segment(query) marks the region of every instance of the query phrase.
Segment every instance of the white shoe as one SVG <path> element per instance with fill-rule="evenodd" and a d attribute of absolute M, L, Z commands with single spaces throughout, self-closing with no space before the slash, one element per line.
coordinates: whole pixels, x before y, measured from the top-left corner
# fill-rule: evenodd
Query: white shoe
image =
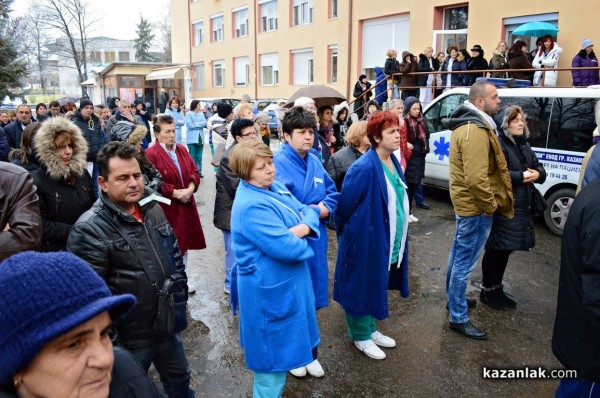
<path fill-rule="evenodd" d="M 396 347 L 396 343 L 395 340 L 389 337 L 382 334 L 378 331 L 376 331 L 371 334 L 371 338 L 374 343 L 379 346 L 387 348 L 391 348 Z"/>
<path fill-rule="evenodd" d="M 289 371 L 293 376 L 301 378 L 306 376 L 307 372 L 306 366 L 302 366 L 302 367 L 297 368 Z"/>
<path fill-rule="evenodd" d="M 230 289 L 226 288 L 224 288 L 224 290 L 225 294 L 230 295 Z"/>
<path fill-rule="evenodd" d="M 386 358 L 386 354 L 371 340 L 367 340 L 365 341 L 354 341 L 355 346 L 361 351 L 371 358 L 380 360 Z"/>
<path fill-rule="evenodd" d="M 411 213 L 409 216 L 409 223 L 415 223 L 419 222 L 419 219 L 414 216 Z"/>
<path fill-rule="evenodd" d="M 318 360 L 319 359 L 315 359 L 315 360 L 308 364 L 305 368 L 307 371 L 309 375 L 319 378 L 324 376 L 324 371 L 321 365 Z"/>
<path fill-rule="evenodd" d="M 188 282 L 188 294 L 194 294 L 196 292 L 196 288 L 195 285 L 192 284 Z"/>

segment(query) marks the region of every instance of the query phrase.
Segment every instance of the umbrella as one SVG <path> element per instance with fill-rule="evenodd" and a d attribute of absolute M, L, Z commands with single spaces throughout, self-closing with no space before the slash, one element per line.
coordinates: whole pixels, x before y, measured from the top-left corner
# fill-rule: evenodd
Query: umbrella
<path fill-rule="evenodd" d="M 547 35 L 555 37 L 559 31 L 557 27 L 549 23 L 545 22 L 530 22 L 524 24 L 520 26 L 512 32 L 512 35 L 530 36 L 541 37 Z"/>
<path fill-rule="evenodd" d="M 285 108 L 291 108 L 296 100 L 301 97 L 307 97 L 312 99 L 315 101 L 317 108 L 324 105 L 329 105 L 334 106 L 346 100 L 344 96 L 336 90 L 330 87 L 323 85 L 311 85 L 298 89 L 293 95 L 289 97 L 288 101 L 285 106 Z"/>
<path fill-rule="evenodd" d="M 79 98 L 68 96 L 60 98 L 57 100 L 60 106 L 63 106 L 69 103 L 75 103 L 79 100 L 77 99 Z"/>

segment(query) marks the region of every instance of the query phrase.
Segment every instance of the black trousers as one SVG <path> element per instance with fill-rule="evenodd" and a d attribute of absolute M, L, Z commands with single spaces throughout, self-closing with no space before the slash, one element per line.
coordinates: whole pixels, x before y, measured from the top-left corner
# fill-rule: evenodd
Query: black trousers
<path fill-rule="evenodd" d="M 409 214 L 412 214 L 412 210 L 414 198 L 418 187 L 418 184 L 414 183 L 411 183 L 407 182 L 407 186 L 409 205 Z"/>
<path fill-rule="evenodd" d="M 502 250 L 486 249 L 482 261 L 482 284 L 484 288 L 491 288 L 501 284 L 507 265 L 509 257 L 512 251 Z"/>

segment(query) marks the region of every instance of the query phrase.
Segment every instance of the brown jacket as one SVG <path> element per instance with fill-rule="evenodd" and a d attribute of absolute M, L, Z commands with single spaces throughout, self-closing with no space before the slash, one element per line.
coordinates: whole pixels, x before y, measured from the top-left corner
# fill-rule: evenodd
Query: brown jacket
<path fill-rule="evenodd" d="M 506 161 L 494 129 L 482 120 L 478 112 L 466 106 L 460 106 L 446 122 L 453 131 L 451 136 L 449 166 L 450 164 L 450 193 L 456 214 L 463 216 L 473 216 L 497 212 L 511 218 L 514 214 L 514 204 L 511 181 Z"/>
<path fill-rule="evenodd" d="M 41 220 L 37 194 L 31 175 L 24 168 L 8 163 L 0 162 L 0 261 L 22 251 L 39 249 L 42 235 Z"/>

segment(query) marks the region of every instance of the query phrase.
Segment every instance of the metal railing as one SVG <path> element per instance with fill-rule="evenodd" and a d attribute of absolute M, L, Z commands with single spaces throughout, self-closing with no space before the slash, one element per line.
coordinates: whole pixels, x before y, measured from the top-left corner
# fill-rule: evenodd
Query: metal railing
<path fill-rule="evenodd" d="M 435 94 L 435 89 L 442 89 L 460 87 L 470 87 L 464 85 L 448 86 L 444 85 L 440 86 L 435 85 L 436 75 L 457 74 L 482 74 L 486 78 L 487 74 L 496 73 L 529 73 L 532 75 L 536 72 L 542 71 L 542 75 L 540 78 L 541 85 L 535 87 L 544 87 L 545 73 L 551 71 L 555 71 L 594 70 L 600 70 L 600 67 L 571 67 L 569 68 L 544 68 L 514 69 L 497 69 L 475 70 L 451 71 L 412 72 L 407 74 L 397 73 L 390 75 L 386 75 L 385 79 L 371 86 L 371 88 L 364 93 L 371 92 L 374 94 L 375 88 L 381 84 L 385 85 L 385 91 L 379 94 L 382 95 L 388 93 L 387 82 L 389 77 L 397 78 L 399 82 L 401 76 L 433 75 L 434 85 L 397 87 L 398 92 L 404 89 L 412 90 L 427 88 L 432 89 Z M 363 105 L 357 109 L 353 109 L 350 113 L 355 113 L 362 108 L 365 113 L 368 101 L 364 101 Z M 349 106 L 350 105 L 362 98 L 358 97 L 348 102 Z M 552 88 L 563 87 L 574 87 L 572 86 L 557 86 L 551 86 Z M 377 99 L 377 95 L 370 99 Z"/>

